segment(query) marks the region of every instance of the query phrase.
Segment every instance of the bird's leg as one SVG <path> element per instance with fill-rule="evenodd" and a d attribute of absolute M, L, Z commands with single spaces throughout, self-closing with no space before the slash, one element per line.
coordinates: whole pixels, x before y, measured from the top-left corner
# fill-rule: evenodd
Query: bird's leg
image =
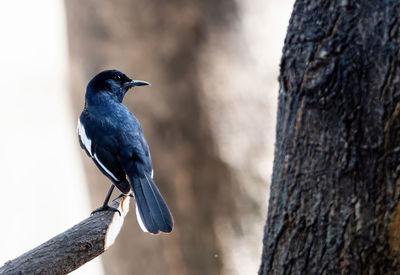
<path fill-rule="evenodd" d="M 103 201 L 103 206 L 109 205 L 108 204 L 109 201 L 115 186 L 113 185 L 115 184 L 111 184 L 110 188 L 108 192 L 104 202 Z"/>
<path fill-rule="evenodd" d="M 112 207 L 109 206 L 108 203 L 112 194 L 114 187 L 115 187 L 114 184 L 111 184 L 110 188 L 104 201 L 103 205 L 93 211 L 91 214 L 92 215 L 97 212 L 105 211 L 110 210 L 116 212 L 118 212 L 120 216 L 122 216 L 121 215 L 120 211 L 116 208 Z"/>

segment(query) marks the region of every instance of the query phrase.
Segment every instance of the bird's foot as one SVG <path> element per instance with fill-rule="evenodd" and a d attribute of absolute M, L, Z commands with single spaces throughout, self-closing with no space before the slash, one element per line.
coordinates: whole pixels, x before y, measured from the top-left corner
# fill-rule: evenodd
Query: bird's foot
<path fill-rule="evenodd" d="M 94 213 L 105 211 L 109 211 L 118 212 L 121 217 L 121 212 L 116 208 L 112 207 L 108 205 L 102 205 L 102 206 L 96 209 L 92 212 L 91 213 L 92 216 Z"/>

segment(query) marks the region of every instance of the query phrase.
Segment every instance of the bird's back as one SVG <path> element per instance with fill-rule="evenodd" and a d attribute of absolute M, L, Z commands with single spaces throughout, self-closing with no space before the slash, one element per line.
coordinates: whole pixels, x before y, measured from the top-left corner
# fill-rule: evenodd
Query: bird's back
<path fill-rule="evenodd" d="M 137 206 L 137 215 L 140 226 L 145 231 L 155 234 L 160 231 L 169 232 L 172 230 L 173 222 L 171 214 L 159 190 L 155 184 L 153 178 L 153 172 L 152 161 L 150 151 L 141 127 L 139 122 L 133 114 L 122 104 L 115 104 L 111 107 L 98 107 L 86 108 L 81 115 L 81 121 L 86 124 L 85 128 L 92 133 L 93 141 L 94 145 L 102 148 L 110 148 L 116 156 L 118 163 L 126 173 L 133 190 Z"/>
<path fill-rule="evenodd" d="M 123 98 L 129 89 L 135 86 L 142 86 L 149 85 L 149 82 L 131 79 L 121 72 L 114 70 L 107 70 L 96 75 L 88 84 L 85 97 L 85 107 L 78 123 L 78 132 L 81 144 L 88 154 L 95 162 L 101 171 L 112 180 L 117 187 L 125 194 L 132 188 L 137 206 L 137 215 L 139 223 L 143 230 L 156 234 L 160 231 L 168 232 L 172 230 L 173 223 L 171 214 L 153 179 L 153 171 L 150 151 L 138 120 L 122 103 Z M 128 189 L 118 187 L 122 183 L 127 183 Z M 109 195 L 104 203 L 108 203 Z"/>

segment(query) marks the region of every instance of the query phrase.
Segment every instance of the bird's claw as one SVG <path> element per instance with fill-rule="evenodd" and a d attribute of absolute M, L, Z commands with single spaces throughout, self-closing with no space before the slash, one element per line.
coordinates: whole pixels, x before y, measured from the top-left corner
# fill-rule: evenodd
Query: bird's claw
<path fill-rule="evenodd" d="M 91 216 L 92 215 L 95 213 L 105 211 L 109 211 L 118 212 L 121 217 L 121 212 L 116 208 L 112 207 L 108 205 L 104 205 L 100 207 L 91 212 Z"/>

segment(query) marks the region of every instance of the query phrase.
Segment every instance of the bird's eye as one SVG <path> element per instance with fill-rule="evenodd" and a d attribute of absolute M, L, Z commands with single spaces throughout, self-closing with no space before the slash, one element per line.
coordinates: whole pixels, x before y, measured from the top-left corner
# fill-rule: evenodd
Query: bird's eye
<path fill-rule="evenodd" d="M 117 75 L 113 78 L 117 81 L 121 81 L 121 76 L 119 75 Z"/>

